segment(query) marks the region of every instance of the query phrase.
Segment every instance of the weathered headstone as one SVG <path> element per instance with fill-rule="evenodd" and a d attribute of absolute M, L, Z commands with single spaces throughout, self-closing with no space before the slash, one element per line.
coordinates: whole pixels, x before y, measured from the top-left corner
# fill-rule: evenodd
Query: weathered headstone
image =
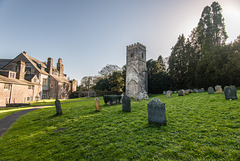
<path fill-rule="evenodd" d="M 185 90 L 184 93 L 185 95 L 189 95 L 189 90 Z"/>
<path fill-rule="evenodd" d="M 141 100 L 145 97 L 142 97 L 145 95 L 141 92 L 140 92 L 138 96 L 138 99 Z"/>
<path fill-rule="evenodd" d="M 146 91 L 144 92 L 143 93 L 143 99 L 148 100 L 149 100 L 149 97 Z"/>
<path fill-rule="evenodd" d="M 199 93 L 204 93 L 204 88 L 201 88 L 199 91 Z"/>
<path fill-rule="evenodd" d="M 183 90 L 179 90 L 178 92 L 178 96 L 183 96 L 183 92 L 184 94 Z"/>
<path fill-rule="evenodd" d="M 166 91 L 163 91 L 163 94 L 166 95 Z"/>
<path fill-rule="evenodd" d="M 148 109 L 148 120 L 149 124 L 159 124 L 165 126 L 167 125 L 166 121 L 166 117 L 165 104 L 163 103 L 158 99 L 157 98 L 153 98 L 147 105 Z"/>
<path fill-rule="evenodd" d="M 57 115 L 62 115 L 61 103 L 60 102 L 58 99 L 56 99 L 55 104 Z"/>
<path fill-rule="evenodd" d="M 172 93 L 170 90 L 168 91 L 167 92 L 167 97 L 170 98 Z"/>
<path fill-rule="evenodd" d="M 122 100 L 122 111 L 127 112 L 131 112 L 131 101 L 129 97 L 125 95 Z"/>
<path fill-rule="evenodd" d="M 95 107 L 96 111 L 99 111 L 100 113 L 100 102 L 98 98 L 96 98 L 95 101 Z"/>
<path fill-rule="evenodd" d="M 209 87 L 208 90 L 208 94 L 214 94 L 214 90 L 213 87 Z"/>
<path fill-rule="evenodd" d="M 215 87 L 216 93 L 219 93 L 217 94 L 222 93 L 223 93 L 222 88 L 222 87 L 218 85 L 216 86 Z"/>
<path fill-rule="evenodd" d="M 237 95 L 236 88 L 233 86 L 226 86 L 224 89 L 225 99 L 229 100 L 230 99 L 237 99 Z"/>

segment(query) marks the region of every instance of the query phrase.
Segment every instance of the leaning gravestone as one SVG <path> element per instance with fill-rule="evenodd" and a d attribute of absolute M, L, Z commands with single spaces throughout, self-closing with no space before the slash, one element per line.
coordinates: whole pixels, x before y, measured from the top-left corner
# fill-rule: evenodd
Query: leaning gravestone
<path fill-rule="evenodd" d="M 129 97 L 125 95 L 122 100 L 122 111 L 127 112 L 131 112 L 131 101 Z"/>
<path fill-rule="evenodd" d="M 147 104 L 148 110 L 148 120 L 149 124 L 157 124 L 165 126 L 167 125 L 166 122 L 166 117 L 165 104 L 160 101 L 159 99 L 155 98 L 154 98 Z"/>
<path fill-rule="evenodd" d="M 237 95 L 236 88 L 233 86 L 226 86 L 224 89 L 225 99 L 229 100 L 230 99 L 237 99 Z"/>
<path fill-rule="evenodd" d="M 56 99 L 55 104 L 57 115 L 62 115 L 61 103 L 60 102 L 58 99 Z"/>
<path fill-rule="evenodd" d="M 222 87 L 218 85 L 216 86 L 215 87 L 216 93 L 219 93 L 217 94 L 222 93 L 223 93 L 222 88 Z"/>
<path fill-rule="evenodd" d="M 214 94 L 214 90 L 213 87 L 209 87 L 208 90 L 208 94 Z"/>
<path fill-rule="evenodd" d="M 98 98 L 96 98 L 95 101 L 95 107 L 96 111 L 99 111 L 100 113 L 100 102 Z"/>
<path fill-rule="evenodd" d="M 170 98 L 172 93 L 170 90 L 168 91 L 167 92 L 167 98 Z"/>
<path fill-rule="evenodd" d="M 183 96 L 183 92 L 184 94 L 183 90 L 179 90 L 178 92 L 178 96 Z"/>

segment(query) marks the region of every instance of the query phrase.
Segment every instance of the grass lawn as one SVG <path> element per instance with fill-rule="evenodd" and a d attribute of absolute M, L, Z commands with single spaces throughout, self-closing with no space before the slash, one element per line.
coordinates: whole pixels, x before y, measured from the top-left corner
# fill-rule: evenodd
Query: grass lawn
<path fill-rule="evenodd" d="M 132 108 L 132 112 L 128 113 L 122 112 L 122 104 L 118 105 L 108 106 L 104 105 L 103 99 L 100 100 L 101 104 L 101 112 L 95 112 L 94 100 L 62 104 L 63 115 L 56 117 L 56 111 L 54 107 L 36 110 L 29 113 L 21 117 L 0 140 L 0 161 L 4 160 L 108 160 L 240 160 L 240 100 L 225 100 L 224 94 L 217 94 L 197 93 L 180 97 L 174 94 L 169 99 L 164 95 L 152 95 L 150 99 L 156 97 L 166 104 L 167 126 L 148 125 L 147 104 L 150 100 L 137 102 L 132 100 L 131 104 Z M 237 95 L 240 96 L 240 90 Z"/>

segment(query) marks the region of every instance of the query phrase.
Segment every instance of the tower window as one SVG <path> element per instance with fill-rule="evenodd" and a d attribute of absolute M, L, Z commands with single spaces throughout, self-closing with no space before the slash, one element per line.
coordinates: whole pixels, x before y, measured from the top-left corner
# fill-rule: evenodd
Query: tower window
<path fill-rule="evenodd" d="M 134 57 L 134 53 L 131 53 L 131 57 Z"/>
<path fill-rule="evenodd" d="M 142 58 L 144 58 L 144 54 L 142 52 Z"/>

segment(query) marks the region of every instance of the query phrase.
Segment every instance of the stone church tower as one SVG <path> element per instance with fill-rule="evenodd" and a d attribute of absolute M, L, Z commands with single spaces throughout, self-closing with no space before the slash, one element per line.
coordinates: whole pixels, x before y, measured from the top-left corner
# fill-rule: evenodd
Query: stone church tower
<path fill-rule="evenodd" d="M 135 43 L 126 47 L 126 57 L 127 61 L 126 66 L 126 93 L 129 97 L 136 98 L 140 92 L 148 92 L 148 79 L 146 61 L 146 47 L 143 45 L 139 43 Z"/>

